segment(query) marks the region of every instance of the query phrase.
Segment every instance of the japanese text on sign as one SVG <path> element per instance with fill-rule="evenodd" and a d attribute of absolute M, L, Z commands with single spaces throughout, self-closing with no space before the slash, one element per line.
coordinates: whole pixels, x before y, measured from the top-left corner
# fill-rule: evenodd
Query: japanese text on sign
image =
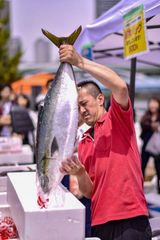
<path fill-rule="evenodd" d="M 124 57 L 128 59 L 136 56 L 148 51 L 148 46 L 146 36 L 145 26 L 144 11 L 144 6 L 142 5 L 140 5 L 124 15 L 123 17 L 124 23 Z"/>

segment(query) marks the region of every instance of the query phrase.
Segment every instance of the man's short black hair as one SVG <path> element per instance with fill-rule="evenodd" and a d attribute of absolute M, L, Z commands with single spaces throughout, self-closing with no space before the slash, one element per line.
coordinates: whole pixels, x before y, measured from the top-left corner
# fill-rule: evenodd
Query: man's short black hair
<path fill-rule="evenodd" d="M 77 84 L 77 88 L 79 89 L 84 87 L 85 88 L 86 88 L 90 95 L 92 95 L 95 99 L 99 94 L 103 93 L 102 92 L 100 88 L 96 82 L 90 80 L 88 81 L 83 81 Z"/>

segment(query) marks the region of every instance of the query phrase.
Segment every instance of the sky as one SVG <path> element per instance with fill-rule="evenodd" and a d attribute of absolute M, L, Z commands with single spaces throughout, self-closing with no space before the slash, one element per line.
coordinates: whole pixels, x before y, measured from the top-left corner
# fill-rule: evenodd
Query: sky
<path fill-rule="evenodd" d="M 54 0 L 9 0 L 10 4 L 11 24 L 11 37 L 20 37 L 22 42 L 23 51 L 24 51 L 23 57 L 23 61 L 27 61 L 30 62 L 34 61 L 34 52 L 33 45 L 37 38 L 45 38 L 41 31 L 41 27 L 53 33 L 58 36 L 67 36 L 71 33 L 81 24 L 83 29 L 87 24 L 91 23 L 95 17 L 95 0 L 58 0 L 60 1 Z M 53 46 L 52 48 L 53 54 L 52 53 L 53 58 L 57 58 L 58 54 L 57 48 Z"/>
<path fill-rule="evenodd" d="M 44 39 L 49 42 L 45 36 L 41 33 L 41 28 L 43 28 L 54 34 L 58 36 L 67 36 L 71 34 L 80 24 L 84 30 L 87 24 L 91 24 L 94 20 L 96 15 L 95 10 L 96 0 L 10 0 L 11 26 L 11 33 L 12 37 L 20 37 L 22 41 L 23 53 L 22 61 L 33 63 L 34 61 L 34 44 L 37 39 L 40 38 Z M 114 37 L 114 39 L 110 38 L 105 39 L 96 44 L 96 49 L 110 48 L 117 47 L 123 45 L 123 41 L 122 43 Z M 159 30 L 152 29 L 147 31 L 148 35 L 148 40 L 158 42 Z M 58 59 L 58 49 L 51 43 L 52 58 L 51 60 L 56 62 Z M 152 54 L 148 54 L 144 56 L 145 60 L 152 60 L 153 62 L 158 59 L 159 64 L 159 53 L 154 52 L 154 58 Z M 115 64 L 115 57 L 112 62 L 111 58 L 110 58 L 96 60 L 103 64 Z M 153 18 L 153 20 L 150 20 L 149 24 L 158 24 L 160 19 Z M 120 60 L 116 58 L 116 64 L 118 61 L 120 65 L 126 63 L 124 60 Z"/>

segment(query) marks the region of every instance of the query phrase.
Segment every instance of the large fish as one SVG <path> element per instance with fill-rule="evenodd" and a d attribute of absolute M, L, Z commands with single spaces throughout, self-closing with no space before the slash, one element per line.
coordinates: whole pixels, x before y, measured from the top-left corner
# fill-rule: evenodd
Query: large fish
<path fill-rule="evenodd" d="M 75 78 L 72 66 L 67 63 L 61 63 L 56 75 L 55 79 L 52 83 L 48 91 L 44 100 L 44 106 L 40 106 L 38 120 L 37 132 L 36 151 L 36 157 L 37 171 L 36 171 L 38 191 L 38 204 L 42 207 L 46 207 L 48 199 L 50 199 L 51 193 L 56 189 L 58 185 L 61 181 L 63 176 L 59 169 L 62 161 L 73 154 L 77 131 L 78 121 L 78 115 L 77 92 Z M 42 29 L 43 34 L 48 38 L 58 47 L 64 43 L 71 44 L 73 45 L 81 31 L 81 25 L 77 30 L 72 33 L 69 37 L 63 37 L 59 38 L 49 32 Z"/>

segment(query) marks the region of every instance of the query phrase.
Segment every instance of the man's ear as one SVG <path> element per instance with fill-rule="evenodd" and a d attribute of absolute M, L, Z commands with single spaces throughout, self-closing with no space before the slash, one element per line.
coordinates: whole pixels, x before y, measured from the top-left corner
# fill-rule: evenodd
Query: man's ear
<path fill-rule="evenodd" d="M 104 94 L 100 93 L 97 97 L 98 101 L 99 101 L 99 105 L 102 106 L 104 106 L 104 103 L 105 99 Z"/>

